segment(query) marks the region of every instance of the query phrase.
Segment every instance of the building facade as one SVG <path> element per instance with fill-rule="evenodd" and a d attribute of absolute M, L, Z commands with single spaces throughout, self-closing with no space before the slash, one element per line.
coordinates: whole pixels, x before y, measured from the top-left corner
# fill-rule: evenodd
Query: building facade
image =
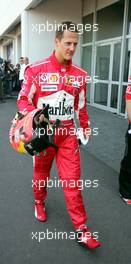
<path fill-rule="evenodd" d="M 74 62 L 82 66 L 88 73 L 92 80 L 87 85 L 87 99 L 88 103 L 96 107 L 119 114 L 124 114 L 125 110 L 124 95 L 128 80 L 128 77 L 131 72 L 131 0 L 62 0 L 45 0 L 41 1 L 31 0 L 18 1 L 14 0 L 12 6 L 11 1 L 5 0 L 2 5 L 2 13 L 0 29 L 0 56 L 5 59 L 10 59 L 14 65 L 19 61 L 19 56 L 25 56 L 29 57 L 29 61 L 32 62 L 48 56 L 54 47 L 54 41 L 55 27 L 62 21 L 70 20 L 85 27 L 87 25 L 91 25 L 90 30 L 85 30 L 83 34 L 80 34 L 80 42 L 74 60 Z M 97 31 L 94 25 L 97 25 Z"/>
<path fill-rule="evenodd" d="M 115 113 L 122 114 L 125 112 L 125 108 L 124 95 L 126 87 L 127 87 L 128 77 L 131 72 L 131 1 L 126 0 L 114 1 L 100 1 L 96 1 L 84 0 L 83 9 L 83 24 L 85 23 L 98 24 L 99 29 L 96 31 L 90 32 L 90 34 L 84 33 L 82 47 L 83 51 L 82 60 L 82 66 L 88 70 L 89 75 L 94 76 L 94 75 L 98 76 L 98 83 L 92 82 L 88 85 L 88 93 L 87 97 L 90 104 L 99 108 L 111 111 Z"/>

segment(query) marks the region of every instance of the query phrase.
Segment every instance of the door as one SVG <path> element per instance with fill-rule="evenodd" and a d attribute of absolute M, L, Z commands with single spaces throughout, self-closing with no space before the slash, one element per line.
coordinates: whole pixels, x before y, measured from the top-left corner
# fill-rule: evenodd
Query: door
<path fill-rule="evenodd" d="M 98 77 L 98 81 L 95 85 L 94 90 L 94 105 L 98 106 L 100 108 L 111 111 L 116 112 L 117 110 L 118 95 L 119 79 L 120 60 L 121 48 L 121 42 L 119 41 L 112 41 L 112 42 L 97 44 L 96 51 L 96 68 L 95 73 Z"/>

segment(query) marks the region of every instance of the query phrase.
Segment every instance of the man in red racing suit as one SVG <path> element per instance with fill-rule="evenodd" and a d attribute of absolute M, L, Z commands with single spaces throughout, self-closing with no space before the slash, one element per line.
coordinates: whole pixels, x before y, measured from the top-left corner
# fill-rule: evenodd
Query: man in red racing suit
<path fill-rule="evenodd" d="M 81 128 L 83 129 L 84 137 L 89 136 L 86 134 L 88 127 L 88 114 L 86 108 L 86 83 L 87 73 L 79 67 L 73 64 L 71 59 L 75 51 L 78 40 L 78 31 L 71 31 L 69 27 L 71 22 L 66 22 L 67 27 L 56 32 L 56 46 L 55 50 L 50 57 L 46 59 L 27 66 L 25 73 L 25 78 L 18 99 L 17 104 L 20 111 L 31 111 L 36 108 L 42 109 L 44 104 L 45 105 L 49 104 L 49 119 L 52 124 L 58 118 L 61 122 L 61 130 L 56 131 L 54 139 L 55 143 L 58 147 L 58 150 L 50 146 L 46 151 L 46 154 L 42 154 L 34 157 L 34 171 L 33 186 L 35 202 L 35 215 L 38 220 L 42 221 L 46 220 L 45 204 L 44 203 L 46 196 L 46 184 L 50 175 L 50 171 L 54 157 L 56 158 L 56 163 L 59 176 L 63 184 L 63 189 L 66 203 L 69 214 L 76 230 L 83 230 L 82 234 L 84 237 L 87 230 L 86 224 L 87 217 L 82 198 L 81 192 L 78 186 L 78 182 L 80 178 L 80 153 L 76 134 L 71 132 L 75 129 L 74 118 L 74 112 L 76 112 Z M 94 248 L 100 246 L 99 241 L 92 236 L 89 237 L 91 238 L 86 241 L 83 237 L 84 244 L 89 248 Z M 72 187 L 71 180 L 75 183 Z"/>
<path fill-rule="evenodd" d="M 125 93 L 126 107 L 127 114 L 128 118 L 128 128 L 126 132 L 125 143 L 125 151 L 123 159 L 121 160 L 121 164 L 119 176 L 119 191 L 121 196 L 123 200 L 126 204 L 131 205 L 131 76 L 129 76 L 128 86 Z"/>

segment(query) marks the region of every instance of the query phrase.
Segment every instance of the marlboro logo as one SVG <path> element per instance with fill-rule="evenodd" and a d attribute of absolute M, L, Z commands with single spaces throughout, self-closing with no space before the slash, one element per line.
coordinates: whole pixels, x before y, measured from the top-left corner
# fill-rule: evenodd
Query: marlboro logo
<path fill-rule="evenodd" d="M 65 106 L 65 103 L 63 102 L 59 102 L 59 106 L 57 107 L 49 106 L 49 114 L 52 115 L 59 115 L 57 116 L 62 115 L 72 115 L 73 113 L 73 107 L 71 106 Z"/>

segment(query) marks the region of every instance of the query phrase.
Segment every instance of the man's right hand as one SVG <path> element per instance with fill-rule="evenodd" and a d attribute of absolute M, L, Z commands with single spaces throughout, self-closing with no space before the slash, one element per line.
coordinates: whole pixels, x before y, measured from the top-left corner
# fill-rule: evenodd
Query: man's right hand
<path fill-rule="evenodd" d="M 44 114 L 39 114 L 34 117 L 34 122 L 36 126 L 41 125 L 41 124 L 44 120 L 45 118 Z"/>
<path fill-rule="evenodd" d="M 45 118 L 44 114 L 41 114 L 38 119 L 38 122 L 41 123 L 43 122 Z"/>

